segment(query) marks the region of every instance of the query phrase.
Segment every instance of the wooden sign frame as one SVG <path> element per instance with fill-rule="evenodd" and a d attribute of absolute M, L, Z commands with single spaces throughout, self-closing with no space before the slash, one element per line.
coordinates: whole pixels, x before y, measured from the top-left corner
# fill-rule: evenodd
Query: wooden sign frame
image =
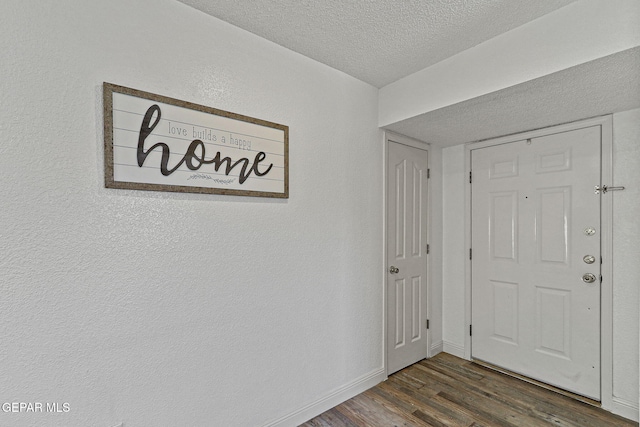
<path fill-rule="evenodd" d="M 288 126 L 105 82 L 103 86 L 105 163 L 105 185 L 108 188 L 283 198 L 289 198 Z"/>

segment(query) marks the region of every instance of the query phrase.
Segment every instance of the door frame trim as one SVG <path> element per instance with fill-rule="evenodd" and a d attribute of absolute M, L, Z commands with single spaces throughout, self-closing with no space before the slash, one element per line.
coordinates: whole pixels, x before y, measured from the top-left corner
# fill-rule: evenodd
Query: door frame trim
<path fill-rule="evenodd" d="M 613 393 L 613 279 L 612 262 L 613 246 L 612 242 L 613 228 L 613 203 L 612 198 L 602 194 L 601 201 L 601 252 L 603 260 L 601 267 L 602 282 L 601 287 L 601 314 L 600 337 L 601 377 L 600 381 L 601 391 L 601 403 L 603 408 L 617 414 Z M 468 178 L 471 168 L 471 150 L 504 144 L 530 138 L 534 138 L 594 126 L 601 126 L 601 180 L 600 185 L 613 183 L 613 123 L 612 114 L 568 123 L 519 133 L 502 137 L 465 144 L 464 165 L 466 173 L 464 189 L 465 209 L 465 248 L 471 248 L 471 185 Z M 471 260 L 465 256 L 465 329 L 464 356 L 467 360 L 471 360 L 471 338 L 469 332 L 471 324 Z"/>
<path fill-rule="evenodd" d="M 429 143 L 424 142 L 389 131 L 384 131 L 384 136 L 383 207 L 383 269 L 382 273 L 384 278 L 383 283 L 383 366 L 385 374 L 388 375 L 387 320 L 387 291 L 388 285 L 387 262 L 387 234 L 388 218 L 387 214 L 388 178 L 387 173 L 389 161 L 389 143 L 396 143 L 423 150 L 427 152 L 427 167 L 431 169 L 432 159 L 432 151 Z M 431 256 L 426 257 L 427 266 L 426 295 L 427 302 L 426 313 L 428 319 L 433 311 L 431 307 L 432 298 L 431 273 L 432 275 Z M 432 196 L 431 179 L 427 179 L 427 240 L 429 244 L 432 234 Z M 427 353 L 425 357 L 431 357 L 431 345 L 432 335 L 429 328 L 426 332 Z"/>

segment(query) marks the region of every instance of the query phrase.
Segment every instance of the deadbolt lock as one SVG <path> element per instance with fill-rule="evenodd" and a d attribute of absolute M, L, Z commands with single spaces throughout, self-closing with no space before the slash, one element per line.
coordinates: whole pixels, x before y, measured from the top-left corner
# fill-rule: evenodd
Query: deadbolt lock
<path fill-rule="evenodd" d="M 595 261 L 595 257 L 592 255 L 585 255 L 583 258 L 584 263 L 589 264 L 593 264 Z"/>
<path fill-rule="evenodd" d="M 583 282 L 588 283 L 592 283 L 596 281 L 596 277 L 594 274 L 590 273 L 585 273 L 582 277 Z"/>

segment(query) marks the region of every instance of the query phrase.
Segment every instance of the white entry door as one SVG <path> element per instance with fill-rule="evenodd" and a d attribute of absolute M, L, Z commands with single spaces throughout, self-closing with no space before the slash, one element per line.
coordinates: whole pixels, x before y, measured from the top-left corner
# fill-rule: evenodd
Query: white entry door
<path fill-rule="evenodd" d="M 594 187 L 600 184 L 601 126 L 585 128 L 471 151 L 472 183 L 472 357 L 596 400 L 600 400 L 600 196 L 594 193 Z"/>
<path fill-rule="evenodd" d="M 426 357 L 428 348 L 426 324 L 427 296 L 427 206 L 428 151 L 389 141 L 388 146 L 387 201 L 387 347 L 388 375 Z"/>

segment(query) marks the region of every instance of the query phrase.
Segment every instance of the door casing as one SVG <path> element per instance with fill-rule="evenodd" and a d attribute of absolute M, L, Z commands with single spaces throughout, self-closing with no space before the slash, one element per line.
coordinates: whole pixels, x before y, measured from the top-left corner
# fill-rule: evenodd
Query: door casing
<path fill-rule="evenodd" d="M 603 260 L 601 267 L 602 280 L 601 291 L 601 402 L 604 409 L 617 413 L 624 412 L 616 408 L 613 399 L 613 342 L 612 338 L 613 318 L 612 253 L 612 218 L 613 206 L 611 193 L 606 193 L 601 200 L 601 252 Z M 468 251 L 471 247 L 471 185 L 468 178 L 471 171 L 471 150 L 501 144 L 594 126 L 601 126 L 601 185 L 613 185 L 613 136 L 612 115 L 607 115 L 565 124 L 530 131 L 498 138 L 466 144 L 465 149 L 465 169 L 466 173 L 465 186 L 465 247 Z M 471 360 L 471 338 L 470 334 L 471 318 L 471 260 L 466 256 L 465 265 L 465 333 L 464 356 L 467 360 Z"/>
<path fill-rule="evenodd" d="M 388 375 L 388 362 L 387 335 L 389 332 L 387 329 L 387 295 L 386 291 L 389 284 L 387 270 L 387 229 L 388 225 L 387 208 L 387 201 L 388 193 L 387 188 L 388 152 L 390 143 L 397 143 L 406 145 L 426 151 L 428 154 L 427 160 L 429 169 L 432 161 L 431 151 L 429 144 L 407 137 L 387 131 L 384 131 L 384 175 L 383 198 L 384 202 L 383 251 L 383 268 L 382 273 L 384 278 L 383 301 L 383 350 L 384 370 Z M 427 255 L 426 260 L 427 264 L 426 303 L 427 303 L 426 312 L 427 320 L 431 317 L 432 310 L 431 303 L 432 299 L 431 274 L 431 257 Z M 432 196 L 431 179 L 427 179 L 427 239 L 430 239 L 431 234 L 432 215 L 431 200 Z M 425 357 L 431 357 L 432 334 L 430 329 L 426 330 L 427 350 Z"/>

